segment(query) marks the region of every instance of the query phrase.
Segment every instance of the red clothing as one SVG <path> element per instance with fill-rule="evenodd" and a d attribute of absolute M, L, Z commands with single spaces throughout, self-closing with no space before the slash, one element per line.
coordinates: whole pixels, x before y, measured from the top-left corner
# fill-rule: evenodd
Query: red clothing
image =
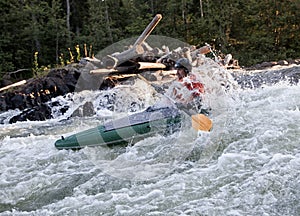
<path fill-rule="evenodd" d="M 197 81 L 192 81 L 194 82 L 184 82 L 184 85 L 189 89 L 187 90 L 193 91 L 193 97 L 195 97 L 199 96 L 204 93 L 204 85 L 201 83 Z"/>
<path fill-rule="evenodd" d="M 204 84 L 197 80 L 196 76 L 193 74 L 188 75 L 190 76 L 178 80 L 178 84 L 181 83 L 180 86 L 179 84 L 178 86 L 175 81 L 176 86 L 175 84 L 173 87 L 174 88 L 170 88 L 172 92 L 169 95 L 175 100 L 180 103 L 186 104 L 191 102 L 192 100 L 197 98 L 201 98 L 202 94 L 205 92 L 204 88 Z"/>

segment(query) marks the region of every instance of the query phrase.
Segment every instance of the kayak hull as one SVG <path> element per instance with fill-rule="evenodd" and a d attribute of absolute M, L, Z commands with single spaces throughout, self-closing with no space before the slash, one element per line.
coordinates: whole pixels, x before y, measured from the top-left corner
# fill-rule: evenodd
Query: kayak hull
<path fill-rule="evenodd" d="M 104 124 L 72 135 L 67 137 L 63 137 L 55 142 L 55 147 L 58 149 L 79 149 L 88 146 L 105 146 L 124 145 L 133 144 L 138 141 L 155 134 L 160 134 L 164 135 L 173 133 L 179 130 L 181 125 L 181 116 L 179 110 L 172 108 L 164 108 L 154 109 L 150 107 L 145 111 L 127 116 L 116 120 L 113 120 Z"/>

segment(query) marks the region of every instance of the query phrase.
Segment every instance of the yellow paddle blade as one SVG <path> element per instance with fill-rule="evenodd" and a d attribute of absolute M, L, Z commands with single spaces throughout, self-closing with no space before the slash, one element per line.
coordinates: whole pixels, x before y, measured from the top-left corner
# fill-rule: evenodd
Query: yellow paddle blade
<path fill-rule="evenodd" d="M 212 122 L 208 117 L 203 114 L 196 114 L 191 116 L 192 118 L 192 126 L 195 130 L 210 131 L 212 127 L 213 123 Z"/>

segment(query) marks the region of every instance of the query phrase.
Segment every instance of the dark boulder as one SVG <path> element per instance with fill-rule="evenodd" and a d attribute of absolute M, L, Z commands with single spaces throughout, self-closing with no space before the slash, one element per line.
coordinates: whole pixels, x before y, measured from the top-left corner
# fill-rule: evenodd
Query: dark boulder
<path fill-rule="evenodd" d="M 80 73 L 77 69 L 63 68 L 61 69 L 52 69 L 47 76 L 39 78 L 27 80 L 26 84 L 20 86 L 13 92 L 9 91 L 0 95 L 2 99 L 1 98 L 0 105 L 0 111 L 6 111 L 10 109 L 19 109 L 21 110 L 33 107 L 49 101 L 52 98 L 60 95 L 64 95 L 75 90 L 76 83 Z"/>
<path fill-rule="evenodd" d="M 26 108 L 26 104 L 24 95 L 20 94 L 14 94 L 16 95 L 12 96 L 10 100 L 11 104 L 12 106 L 13 104 L 13 107 L 21 110 L 25 108 Z"/>
<path fill-rule="evenodd" d="M 45 104 L 41 104 L 40 106 L 36 106 L 32 108 L 24 110 L 22 113 L 13 117 L 9 120 L 9 123 L 14 123 L 20 121 L 41 121 L 52 118 L 51 113 L 51 108 Z"/>
<path fill-rule="evenodd" d="M 85 117 L 96 115 L 95 114 L 94 107 L 92 102 L 86 102 L 85 104 L 81 106 L 73 112 L 72 116 L 75 117 L 75 116 L 80 117 L 86 116 Z"/>
<path fill-rule="evenodd" d="M 51 109 L 47 103 L 53 98 L 61 95 L 65 95 L 70 92 L 74 91 L 76 87 L 77 81 L 81 73 L 79 69 L 68 66 L 64 68 L 53 69 L 49 72 L 47 76 L 42 77 L 38 78 L 34 78 L 27 80 L 26 84 L 15 88 L 15 91 L 8 91 L 0 94 L 0 113 L 12 109 L 19 109 L 22 113 L 11 118 L 9 122 L 12 123 L 19 121 L 25 121 L 29 120 L 34 121 L 38 121 L 47 119 L 52 118 L 51 113 Z"/>

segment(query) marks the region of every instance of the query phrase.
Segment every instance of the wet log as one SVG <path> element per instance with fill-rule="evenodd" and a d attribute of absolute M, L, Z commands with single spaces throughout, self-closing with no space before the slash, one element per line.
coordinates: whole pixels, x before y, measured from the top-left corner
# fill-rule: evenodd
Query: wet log
<path fill-rule="evenodd" d="M 116 67 L 122 63 L 131 59 L 135 58 L 144 53 L 144 50 L 142 46 L 143 43 L 151 33 L 156 26 L 162 18 L 162 14 L 157 14 L 153 19 L 148 25 L 143 32 L 136 41 L 133 46 L 133 47 L 123 52 L 117 54 L 111 55 L 106 56 L 102 61 L 103 61 L 103 65 L 107 68 L 111 69 Z"/>

